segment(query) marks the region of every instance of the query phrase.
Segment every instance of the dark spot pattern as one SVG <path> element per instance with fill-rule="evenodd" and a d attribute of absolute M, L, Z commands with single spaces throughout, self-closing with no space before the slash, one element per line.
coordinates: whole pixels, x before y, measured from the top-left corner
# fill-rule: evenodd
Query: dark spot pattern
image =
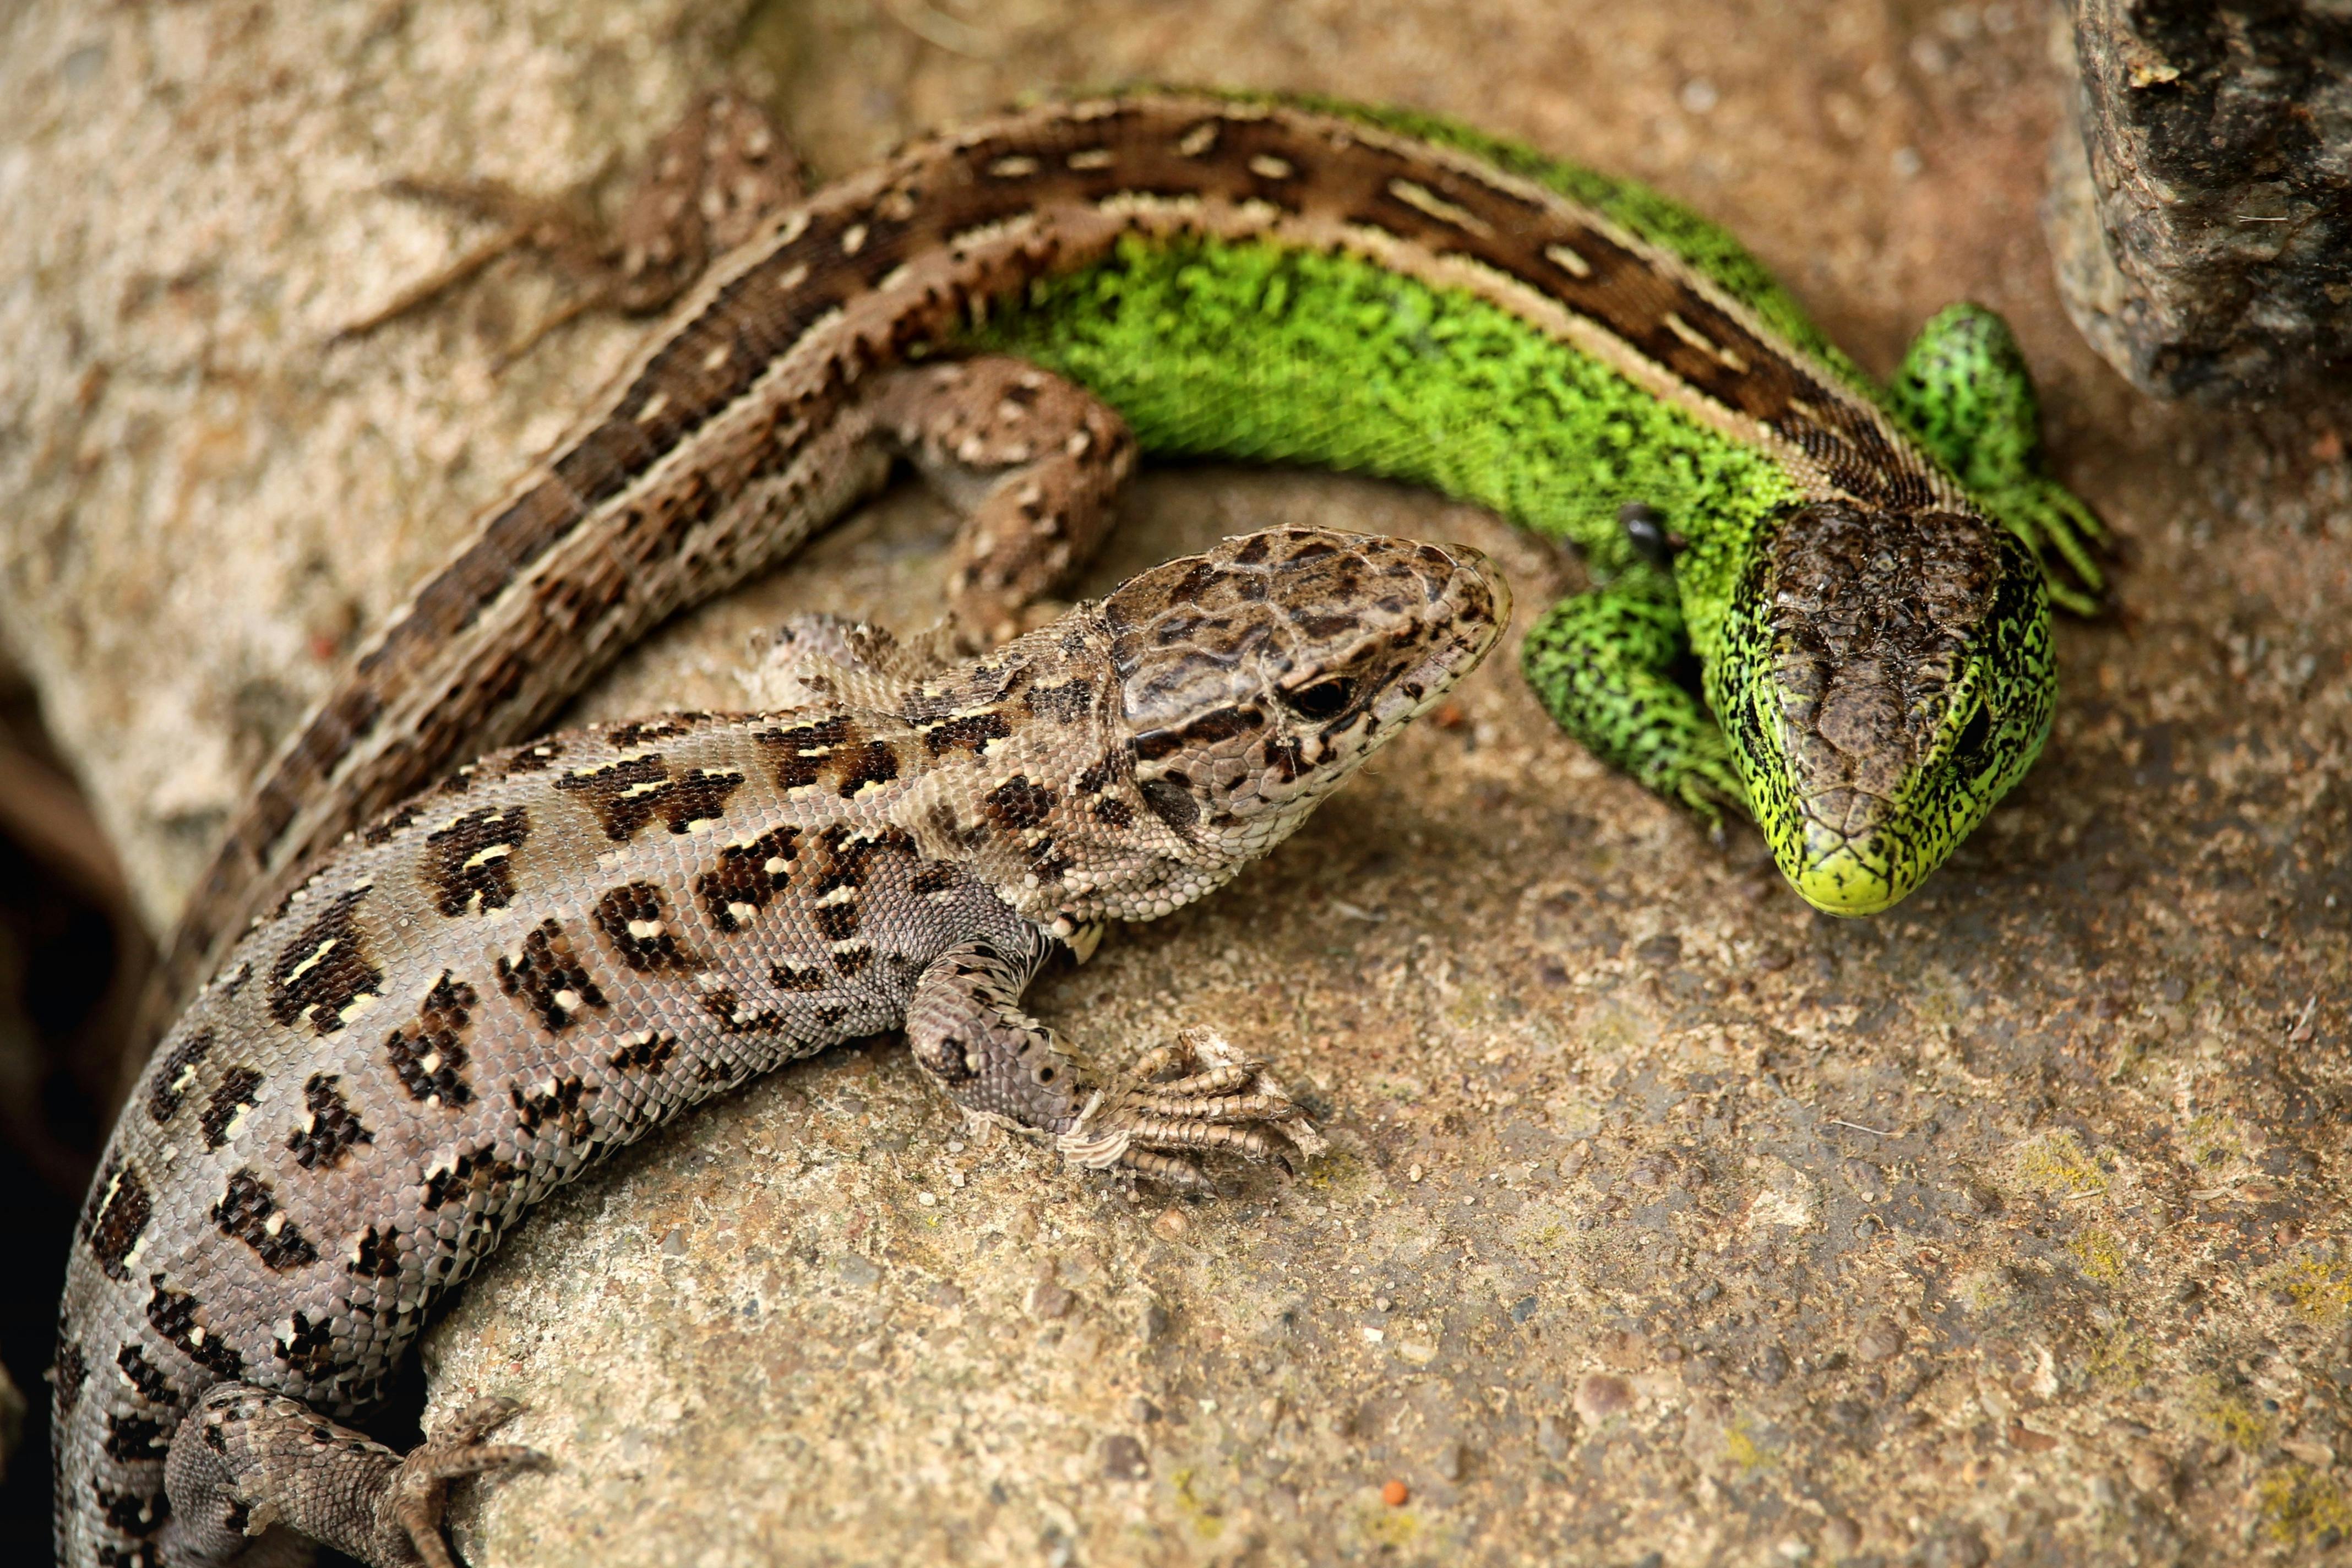
<path fill-rule="evenodd" d="M 850 740 L 853 726 L 846 717 L 837 715 L 814 723 L 758 733 L 757 742 L 772 757 L 777 786 L 787 792 L 814 786 L 835 750 Z"/>
<path fill-rule="evenodd" d="M 201 1303 L 191 1294 L 171 1289 L 161 1273 L 149 1276 L 152 1292 L 145 1312 L 149 1322 L 158 1334 L 197 1363 L 226 1380 L 241 1380 L 245 1373 L 242 1358 L 231 1344 L 210 1332 L 195 1321 Z"/>
<path fill-rule="evenodd" d="M 717 773 L 699 769 L 677 781 L 672 794 L 665 801 L 663 815 L 669 830 L 674 833 L 688 832 L 696 823 L 719 819 L 730 796 L 744 783 L 744 775 L 738 773 Z"/>
<path fill-rule="evenodd" d="M 646 743 L 675 738 L 688 733 L 694 722 L 708 716 L 698 711 L 617 723 L 601 731 L 604 737 L 614 749 L 625 751 Z"/>
<path fill-rule="evenodd" d="M 68 1340 L 60 1344 L 53 1371 L 53 1384 L 59 1415 L 69 1415 L 78 1403 L 89 1374 L 89 1362 L 79 1342 Z M 137 1356 L 137 1347 L 126 1344 L 123 1353 Z"/>
<path fill-rule="evenodd" d="M 1113 796 L 1105 796 L 1095 803 L 1092 808 L 1093 816 L 1107 826 L 1118 829 L 1123 829 L 1132 826 L 1134 819 L 1134 811 L 1125 801 Z"/>
<path fill-rule="evenodd" d="M 1010 737 L 1011 723 L 1002 714 L 992 710 L 951 717 L 921 731 L 926 749 L 935 758 L 961 748 L 979 756 L 990 742 Z"/>
<path fill-rule="evenodd" d="M 424 803 L 412 801 L 400 806 L 364 828 L 362 834 L 362 843 L 372 847 L 388 842 L 400 832 L 414 824 L 424 812 Z"/>
<path fill-rule="evenodd" d="M 777 963 L 770 966 L 769 976 L 772 986 L 780 991 L 796 993 L 821 992 L 830 987 L 831 978 L 824 971 L 814 968 L 801 968 Z"/>
<path fill-rule="evenodd" d="M 762 910 L 786 885 L 801 830 L 793 826 L 780 826 L 747 844 L 722 846 L 718 866 L 698 877 L 695 889 L 709 917 L 722 932 L 731 933 L 742 928 L 734 906 Z"/>
<path fill-rule="evenodd" d="M 1025 774 L 1016 774 L 982 797 L 983 811 L 992 822 L 1007 831 L 1020 831 L 1036 826 L 1045 821 L 1057 798 L 1052 790 L 1031 781 Z"/>
<path fill-rule="evenodd" d="M 544 772 L 561 759 L 566 748 L 561 741 L 549 740 L 521 748 L 510 755 L 505 763 L 504 777 Z"/>
<path fill-rule="evenodd" d="M 584 1101 L 598 1091 L 578 1075 L 559 1078 L 546 1087 L 528 1092 L 519 1088 L 511 1091 L 519 1130 L 527 1134 L 541 1135 L 542 1128 L 575 1145 L 590 1142 L 593 1134 L 593 1123 Z"/>
<path fill-rule="evenodd" d="M 365 952 L 354 913 L 369 889 L 356 889 L 341 893 L 279 955 L 272 970 L 268 996 L 271 1016 L 279 1025 L 290 1025 L 301 1017 L 321 1037 L 343 1028 L 347 1011 L 360 997 L 379 994 L 383 974 Z"/>
<path fill-rule="evenodd" d="M 734 1034 L 776 1030 L 784 1026 L 782 1015 L 772 1009 L 754 1009 L 746 1006 L 732 988 L 721 988 L 707 994 L 703 1004 L 706 1012 L 724 1033 Z"/>
<path fill-rule="evenodd" d="M 1090 712 L 1094 699 L 1094 687 L 1085 679 L 1073 679 L 1063 684 L 1051 687 L 1032 687 L 1024 696 L 1024 703 L 1033 716 L 1054 722 L 1067 723 L 1078 721 Z"/>
<path fill-rule="evenodd" d="M 109 1415 L 103 1449 L 109 1457 L 121 1461 L 131 1463 L 162 1459 L 168 1447 L 169 1435 L 163 1424 L 148 1417 L 123 1413 Z"/>
<path fill-rule="evenodd" d="M 887 741 L 872 740 L 839 756 L 837 794 L 845 800 L 854 799 L 866 785 L 888 784 L 899 776 L 899 764 L 896 751 Z"/>
<path fill-rule="evenodd" d="M 913 838 L 902 829 L 893 827 L 876 831 L 862 831 L 837 825 L 827 828 L 819 838 L 808 889 L 810 898 L 820 900 L 842 889 L 857 889 L 865 888 L 878 860 L 888 856 L 914 856 L 917 852 Z"/>
<path fill-rule="evenodd" d="M 216 1040 L 216 1032 L 208 1026 L 193 1032 L 172 1049 L 150 1079 L 147 1108 L 152 1120 L 159 1125 L 168 1123 L 184 1102 L 188 1083 L 192 1080 L 193 1070 L 205 1059 Z"/>
<path fill-rule="evenodd" d="M 509 907 L 514 896 L 514 855 L 528 837 L 530 827 L 526 808 L 517 804 L 504 808 L 487 807 L 464 815 L 446 827 L 428 835 L 422 879 L 434 891 L 436 910 L 444 916 L 487 912 Z"/>
<path fill-rule="evenodd" d="M 126 1379 L 145 1401 L 154 1405 L 168 1405 L 173 1403 L 173 1391 L 165 1373 L 148 1361 L 142 1348 L 137 1343 L 124 1343 L 117 1352 L 117 1363 Z M 79 1359 L 80 1352 L 75 1346 L 74 1354 Z"/>
<path fill-rule="evenodd" d="M 603 1009 L 610 1005 L 576 955 L 562 927 L 551 917 L 526 935 L 518 956 L 501 955 L 497 963 L 500 986 L 507 995 L 524 997 L 551 1032 L 559 1032 L 573 1024 L 578 1007 Z"/>
<path fill-rule="evenodd" d="M 352 1257 L 347 1267 L 348 1272 L 354 1276 L 384 1279 L 397 1279 L 401 1271 L 399 1232 L 370 1226 L 363 1232 L 355 1245 Z"/>
<path fill-rule="evenodd" d="M 694 970 L 704 966 L 703 958 L 680 941 L 671 923 L 660 889 L 649 882 L 635 881 L 610 889 L 599 899 L 592 917 L 618 956 L 631 969 L 640 973 L 671 970 Z"/>
<path fill-rule="evenodd" d="M 566 773 L 557 780 L 557 789 L 580 795 L 612 841 L 626 841 L 656 816 L 675 789 L 663 757 L 656 752 L 623 760 L 593 771 Z"/>
<path fill-rule="evenodd" d="M 247 1244 L 272 1272 L 284 1272 L 317 1261 L 317 1250 L 292 1221 L 282 1215 L 270 1186 L 251 1170 L 241 1168 L 231 1174 L 222 1198 L 209 1213 L 223 1234 Z"/>
<path fill-rule="evenodd" d="M 967 878 L 961 868 L 951 861 L 926 859 L 915 871 L 908 883 L 909 891 L 918 896 L 928 896 L 954 890 L 964 885 Z"/>
<path fill-rule="evenodd" d="M 426 1179 L 423 1207 L 437 1210 L 457 1201 L 477 1209 L 503 1202 L 503 1195 L 513 1186 L 521 1173 L 516 1165 L 499 1157 L 495 1149 L 485 1147 L 458 1156 L 449 1167 L 431 1173 Z"/>
<path fill-rule="evenodd" d="M 258 1090 L 265 1079 L 259 1071 L 245 1065 L 230 1068 L 207 1101 L 199 1121 L 207 1149 L 218 1149 L 227 1142 L 231 1126 L 242 1111 L 257 1102 Z"/>
<path fill-rule="evenodd" d="M 819 906 L 812 911 L 814 921 L 819 932 L 829 942 L 837 942 L 848 940 L 857 934 L 862 923 L 861 911 L 856 902 L 853 900 Z"/>
<path fill-rule="evenodd" d="M 290 1369 L 310 1379 L 326 1380 L 335 1373 L 339 1357 L 330 1321 L 314 1322 L 299 1310 L 290 1315 L 289 1334 L 274 1339 L 277 1358 Z"/>
<path fill-rule="evenodd" d="M 609 1065 L 616 1070 L 633 1072 L 656 1071 L 675 1054 L 677 1043 L 676 1036 L 649 1031 L 647 1037 L 626 1046 L 608 1058 Z"/>
<path fill-rule="evenodd" d="M 152 1196 L 136 1166 L 124 1162 L 114 1170 L 110 1181 L 100 1184 L 105 1197 L 98 1212 L 84 1222 L 83 1237 L 107 1277 L 120 1281 L 129 1278 L 126 1261 L 146 1230 L 153 1213 Z"/>
<path fill-rule="evenodd" d="M 475 988 L 445 971 L 425 998 L 415 1021 L 390 1035 L 385 1049 L 396 1076 L 414 1100 L 436 1100 L 454 1108 L 470 1103 L 473 1090 L 462 1072 L 470 1059 L 464 1042 L 478 996 Z"/>
<path fill-rule="evenodd" d="M 336 1075 L 312 1074 L 306 1083 L 305 1097 L 308 1112 L 306 1122 L 290 1135 L 286 1145 L 305 1170 L 333 1169 L 356 1145 L 374 1142 L 373 1134 L 364 1127 L 337 1088 L 341 1079 Z"/>

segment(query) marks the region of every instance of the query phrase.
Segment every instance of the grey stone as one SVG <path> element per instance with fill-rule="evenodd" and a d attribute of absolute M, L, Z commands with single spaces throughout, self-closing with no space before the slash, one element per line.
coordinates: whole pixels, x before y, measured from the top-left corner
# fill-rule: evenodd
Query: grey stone
<path fill-rule="evenodd" d="M 2074 0 L 2072 39 L 2079 73 L 2068 125 L 2054 140 L 2044 220 L 2069 313 L 2101 354 L 2138 386 L 2156 395 L 2226 401 L 2310 384 L 2340 373 L 2352 351 L 2352 13 L 2334 0 L 2242 0 L 2221 6 L 2196 0 Z"/>

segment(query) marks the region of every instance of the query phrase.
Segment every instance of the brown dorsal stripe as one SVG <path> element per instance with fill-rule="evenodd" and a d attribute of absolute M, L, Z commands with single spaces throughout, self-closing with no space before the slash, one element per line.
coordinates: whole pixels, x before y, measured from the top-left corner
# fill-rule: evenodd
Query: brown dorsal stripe
<path fill-rule="evenodd" d="M 788 474 L 871 368 L 949 336 L 966 310 L 1017 297 L 1040 275 L 1090 266 L 1126 233 L 1205 234 L 1356 251 L 1441 287 L 1475 288 L 1736 437 L 1778 442 L 1829 486 L 1868 506 L 1916 507 L 1948 484 L 1829 368 L 1790 353 L 1712 283 L 1596 215 L 1473 157 L 1310 108 L 1145 93 L 1115 101 L 1042 106 L 916 144 L 889 162 L 822 191 L 716 270 L 557 455 L 486 515 L 477 542 L 425 585 L 295 741 L 237 822 L 191 905 L 167 965 L 182 994 L 299 866 L 474 751 L 519 740 L 652 622 L 765 564 L 785 541 L 725 531 L 765 526 L 753 509 L 713 532 L 724 499 L 744 484 Z M 700 432 L 724 426 L 731 446 L 703 462 L 668 460 Z"/>

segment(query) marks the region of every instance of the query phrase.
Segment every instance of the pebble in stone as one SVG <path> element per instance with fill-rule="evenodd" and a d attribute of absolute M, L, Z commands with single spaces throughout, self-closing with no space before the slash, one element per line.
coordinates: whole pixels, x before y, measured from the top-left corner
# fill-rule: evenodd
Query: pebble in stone
<path fill-rule="evenodd" d="M 1107 1479 L 1132 1480 L 1144 1479 L 1148 1473 L 1148 1460 L 1140 1442 L 1132 1436 L 1119 1434 L 1107 1437 L 1103 1444 L 1103 1474 Z"/>
<path fill-rule="evenodd" d="M 1579 1416 L 1588 1426 L 1598 1426 L 1611 1416 L 1631 1410 L 1634 1400 L 1633 1390 L 1624 1378 L 1602 1373 L 1590 1373 L 1580 1380 L 1574 1397 L 1574 1406 Z"/>
<path fill-rule="evenodd" d="M 1856 1339 L 1853 1353 L 1858 1360 L 1866 1363 L 1884 1362 L 1900 1352 L 1906 1341 L 1902 1327 L 1891 1319 L 1881 1317 L 1868 1323 Z"/>

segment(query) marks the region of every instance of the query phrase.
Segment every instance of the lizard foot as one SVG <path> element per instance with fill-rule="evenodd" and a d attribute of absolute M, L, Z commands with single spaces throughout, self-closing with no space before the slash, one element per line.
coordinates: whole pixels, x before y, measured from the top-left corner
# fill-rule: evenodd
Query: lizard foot
<path fill-rule="evenodd" d="M 442 1523 L 450 1480 L 510 1466 L 544 1464 L 544 1456 L 524 1446 L 484 1443 L 483 1437 L 520 1412 L 522 1405 L 509 1399 L 492 1397 L 478 1400 L 403 1458 L 383 1494 L 383 1506 L 426 1568 L 458 1568 L 443 1537 Z"/>
<path fill-rule="evenodd" d="M 1262 1062 L 1247 1058 L 1210 1029 L 1182 1031 L 1174 1044 L 1144 1053 L 1116 1089 L 1097 1099 L 1055 1142 L 1060 1152 L 1078 1164 L 1096 1169 L 1117 1168 L 1180 1190 L 1214 1194 L 1215 1186 L 1194 1156 L 1222 1152 L 1290 1168 L 1292 1155 L 1312 1158 L 1328 1148 L 1300 1106 Z"/>

